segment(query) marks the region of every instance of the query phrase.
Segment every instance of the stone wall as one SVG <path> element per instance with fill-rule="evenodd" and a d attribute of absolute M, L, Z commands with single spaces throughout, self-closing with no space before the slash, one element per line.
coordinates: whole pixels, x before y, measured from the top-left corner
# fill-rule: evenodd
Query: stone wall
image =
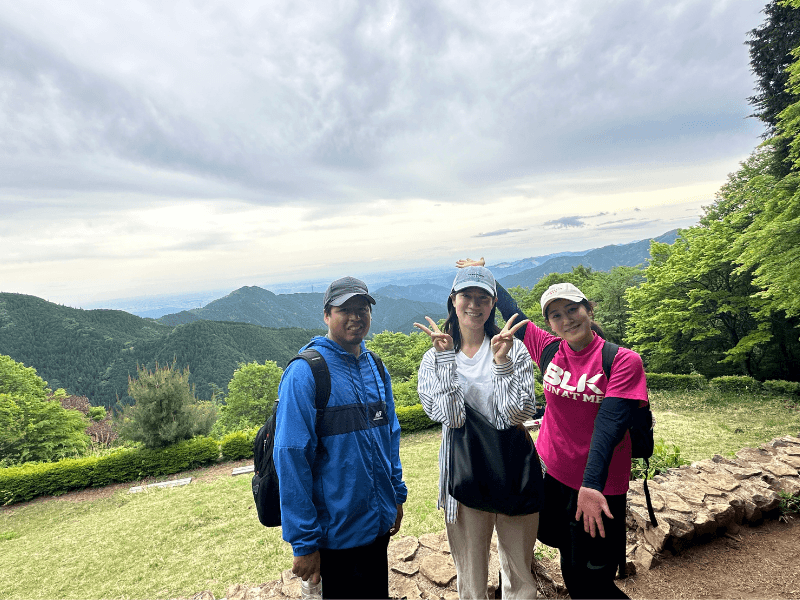
<path fill-rule="evenodd" d="M 786 436 L 773 440 L 757 449 L 745 448 L 729 459 L 719 455 L 656 476 L 648 484 L 658 524 L 655 528 L 650 524 L 641 480 L 633 481 L 628 497 L 628 526 L 635 533 L 629 537 L 628 556 L 629 568 L 647 570 L 665 554 L 674 554 L 695 543 L 702 543 L 718 535 L 735 535 L 742 524 L 756 524 L 778 508 L 780 500 L 779 491 L 794 495 L 800 494 L 800 438 Z"/>

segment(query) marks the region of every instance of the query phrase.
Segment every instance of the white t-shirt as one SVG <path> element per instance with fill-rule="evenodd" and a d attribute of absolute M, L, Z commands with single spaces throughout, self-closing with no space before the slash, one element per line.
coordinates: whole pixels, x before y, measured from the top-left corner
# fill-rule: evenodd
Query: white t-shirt
<path fill-rule="evenodd" d="M 456 355 L 457 371 L 459 382 L 464 393 L 464 401 L 482 414 L 496 427 L 494 403 L 493 398 L 493 382 L 492 373 L 493 355 L 491 351 L 489 337 L 484 337 L 483 344 L 471 359 L 460 350 Z"/>

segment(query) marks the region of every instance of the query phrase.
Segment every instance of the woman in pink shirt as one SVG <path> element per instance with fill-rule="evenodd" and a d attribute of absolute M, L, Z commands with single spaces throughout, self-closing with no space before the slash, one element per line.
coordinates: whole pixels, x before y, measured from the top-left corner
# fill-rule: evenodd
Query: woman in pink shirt
<path fill-rule="evenodd" d="M 562 573 L 571 598 L 628 598 L 613 582 L 618 568 L 625 561 L 626 532 L 626 497 L 631 473 L 631 444 L 629 430 L 633 410 L 648 400 L 645 375 L 641 357 L 633 351 L 619 347 L 607 378 L 603 370 L 602 352 L 605 342 L 593 320 L 593 306 L 577 287 L 569 283 L 551 285 L 541 298 L 542 312 L 552 334 L 530 322 L 515 334 L 522 340 L 536 363 L 540 366 L 543 352 L 550 343 L 557 342 L 558 346 L 543 375 L 546 409 L 536 446 L 545 467 L 545 503 L 540 513 L 539 540 L 560 550 Z M 498 298 L 497 307 L 505 318 L 515 313 L 527 318 L 507 291 L 497 284 Z M 456 263 L 461 267 L 484 263 L 467 259 Z"/>

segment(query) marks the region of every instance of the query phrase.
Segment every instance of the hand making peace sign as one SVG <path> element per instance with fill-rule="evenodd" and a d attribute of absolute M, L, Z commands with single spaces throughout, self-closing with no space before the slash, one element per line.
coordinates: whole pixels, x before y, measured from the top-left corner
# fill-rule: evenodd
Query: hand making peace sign
<path fill-rule="evenodd" d="M 493 354 L 495 364 L 501 364 L 509 361 L 508 355 L 513 345 L 514 334 L 522 327 L 528 324 L 530 320 L 526 319 L 512 326 L 513 323 L 519 315 L 516 313 L 510 317 L 501 331 L 491 339 L 491 347 Z"/>
<path fill-rule="evenodd" d="M 440 352 L 448 350 L 452 350 L 454 346 L 452 337 L 448 334 L 441 332 L 435 322 L 429 316 L 424 316 L 430 325 L 430 329 L 419 323 L 414 322 L 414 326 L 420 329 L 429 335 L 431 338 L 435 351 Z"/>

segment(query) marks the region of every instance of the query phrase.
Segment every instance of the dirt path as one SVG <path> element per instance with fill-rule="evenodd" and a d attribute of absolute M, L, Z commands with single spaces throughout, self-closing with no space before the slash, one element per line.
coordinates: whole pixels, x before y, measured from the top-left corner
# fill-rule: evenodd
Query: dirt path
<path fill-rule="evenodd" d="M 644 599 L 724 598 L 729 599 L 800 599 L 800 518 L 790 518 L 788 523 L 775 520 L 766 521 L 757 527 L 743 527 L 737 536 L 741 541 L 725 537 L 715 539 L 707 544 L 691 547 L 678 556 L 670 557 L 648 572 L 630 578 L 621 586 L 632 599 Z"/>

